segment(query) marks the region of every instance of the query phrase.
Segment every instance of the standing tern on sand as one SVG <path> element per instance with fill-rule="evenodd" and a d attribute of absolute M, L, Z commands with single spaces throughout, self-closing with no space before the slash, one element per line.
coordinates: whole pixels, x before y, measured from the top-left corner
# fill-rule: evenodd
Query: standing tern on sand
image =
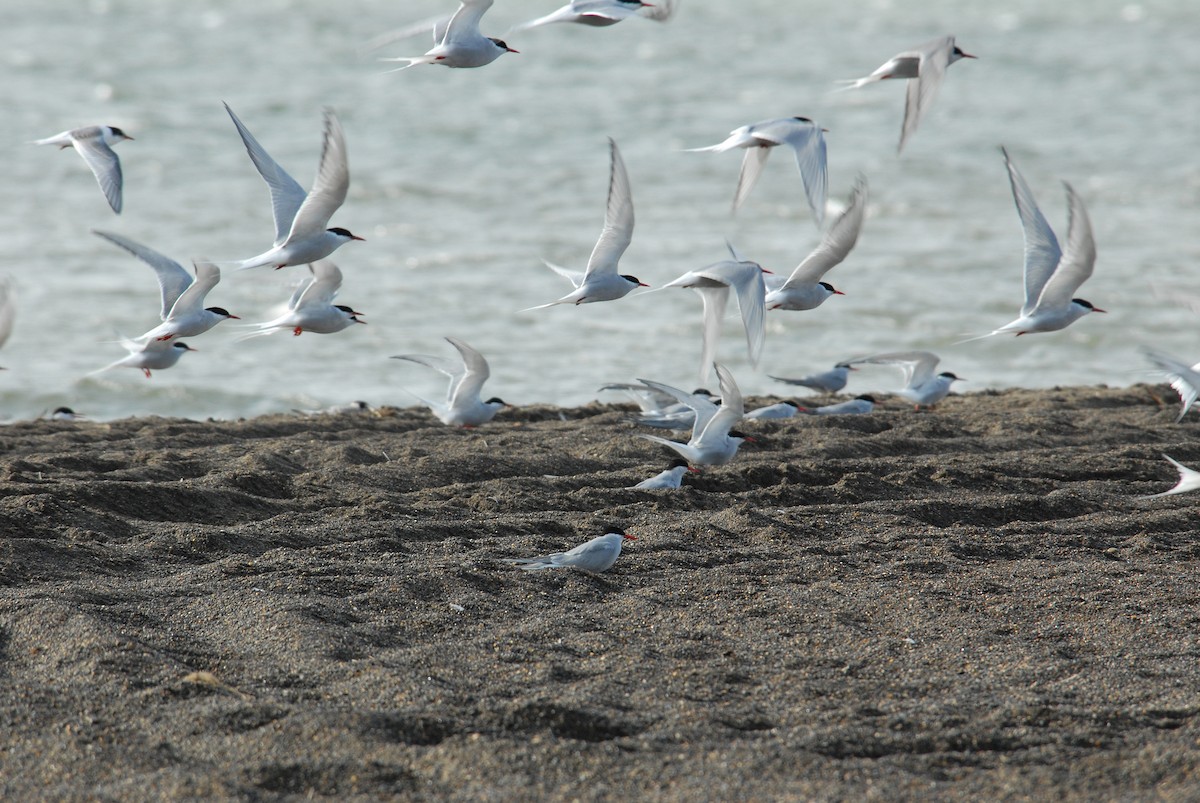
<path fill-rule="evenodd" d="M 681 487 L 683 477 L 688 472 L 699 473 L 697 469 L 691 468 L 686 460 L 680 458 L 673 461 L 668 468 L 656 475 L 642 481 L 631 487 L 631 489 L 645 490 L 674 489 Z"/>
<path fill-rule="evenodd" d="M 239 318 L 221 307 L 202 307 L 206 296 L 220 281 L 220 269 L 214 264 L 201 261 L 193 262 L 195 278 L 180 264 L 146 246 L 119 235 L 94 229 L 93 233 L 124 249 L 153 268 L 159 285 L 161 298 L 160 325 L 139 336 L 137 340 L 170 340 L 176 337 L 194 337 L 206 332 L 222 321 Z"/>
<path fill-rule="evenodd" d="M 1017 319 L 973 340 L 1009 333 L 1017 335 L 1061 330 L 1081 317 L 1092 312 L 1105 312 L 1084 299 L 1071 297 L 1092 274 L 1096 256 L 1096 248 L 1089 218 L 1085 206 L 1070 184 L 1065 182 L 1069 211 L 1068 237 L 1066 251 L 1061 249 L 1053 231 L 1038 207 L 1029 187 L 1005 149 L 1001 148 L 1010 180 L 1012 191 L 1024 234 L 1024 278 L 1025 300 Z"/>
<path fill-rule="evenodd" d="M 241 137 L 249 156 L 270 190 L 275 228 L 275 240 L 271 249 L 259 255 L 239 262 L 237 270 L 266 266 L 277 268 L 314 262 L 328 256 L 345 243 L 364 239 L 341 227 L 326 228 L 331 217 L 343 204 L 349 188 L 348 158 L 343 128 L 332 110 L 325 110 L 323 146 L 317 174 L 310 191 L 306 193 L 300 185 L 272 159 L 226 103 L 226 109 Z"/>
<path fill-rule="evenodd" d="M 865 77 L 844 82 L 844 89 L 852 89 L 886 79 L 908 79 L 904 120 L 897 152 L 902 151 L 907 139 L 917 128 L 923 116 L 932 104 L 944 78 L 948 66 L 963 58 L 978 58 L 956 47 L 954 36 L 945 36 L 927 42 L 916 48 L 898 54 Z"/>
<path fill-rule="evenodd" d="M 611 167 L 604 228 L 591 254 L 584 272 L 574 271 L 546 262 L 547 266 L 570 281 L 575 288 L 573 292 L 555 301 L 528 309 L 539 309 L 561 304 L 578 304 L 615 300 L 623 297 L 635 288 L 648 286 L 633 276 L 618 274 L 618 262 L 631 243 L 635 220 L 630 184 L 626 168 L 616 143 L 610 138 Z"/>
<path fill-rule="evenodd" d="M 733 130 L 725 140 L 713 146 L 689 149 L 688 152 L 723 152 L 737 148 L 746 149 L 733 202 L 734 213 L 741 206 L 760 176 L 771 149 L 777 146 L 786 145 L 792 148 L 802 179 L 808 201 L 818 227 L 823 223 L 827 196 L 827 156 L 824 129 L 807 117 L 791 117 L 754 123 Z"/>
<path fill-rule="evenodd" d="M 670 448 L 694 466 L 717 466 L 726 464 L 734 458 L 741 443 L 751 439 L 742 433 L 731 428 L 745 416 L 743 397 L 731 373 L 723 366 L 718 363 L 715 367 L 720 382 L 721 404 L 716 405 L 709 401 L 664 384 L 645 380 L 640 381 L 674 397 L 695 411 L 696 418 L 691 437 L 687 443 L 679 443 L 655 435 L 638 434 L 637 437 L 659 443 Z"/>
<path fill-rule="evenodd" d="M 113 211 L 119 215 L 123 205 L 123 175 L 119 159 L 112 146 L 122 141 L 133 139 L 116 126 L 93 125 L 66 131 L 48 138 L 37 140 L 32 144 L 55 145 L 62 149 L 73 147 L 83 158 L 95 177 Z"/>
<path fill-rule="evenodd" d="M 621 552 L 623 541 L 636 540 L 636 536 L 630 535 L 619 529 L 614 530 L 586 542 L 567 551 L 531 558 L 509 558 L 502 561 L 529 571 L 562 568 L 573 568 L 592 573 L 604 572 L 613 566 Z"/>
<path fill-rule="evenodd" d="M 763 275 L 768 272 L 757 263 L 735 259 L 717 262 L 695 271 L 690 271 L 660 288 L 680 287 L 695 290 L 701 298 L 703 307 L 703 327 L 700 382 L 706 381 L 712 363 L 730 291 L 736 295 L 746 337 L 749 358 L 753 364 L 757 364 L 765 338 L 764 319 L 766 289 Z"/>
<path fill-rule="evenodd" d="M 916 408 L 933 406 L 946 397 L 949 393 L 952 383 L 963 379 L 950 372 L 942 372 L 935 375 L 934 370 L 940 358 L 931 352 L 925 351 L 903 351 L 878 354 L 849 361 L 849 365 L 864 364 L 899 365 L 905 373 L 906 385 L 896 393 L 912 402 Z"/>
<path fill-rule="evenodd" d="M 434 47 L 421 56 L 381 59 L 388 62 L 407 62 L 400 70 L 419 64 L 435 64 L 456 68 L 476 68 L 490 64 L 506 52 L 519 53 L 501 40 L 483 36 L 480 31 L 480 22 L 484 14 L 493 5 L 493 0 L 463 0 L 455 14 L 444 24 L 439 20 L 433 24 Z"/>
<path fill-rule="evenodd" d="M 571 0 L 571 2 L 544 16 L 514 26 L 511 31 L 522 31 L 554 23 L 575 23 L 593 27 L 608 27 L 629 18 L 639 16 L 659 22 L 668 21 L 675 11 L 676 0 L 660 0 L 655 3 L 649 3 L 642 0 Z"/>
<path fill-rule="evenodd" d="M 435 356 L 415 354 L 396 355 L 391 358 L 413 362 L 437 370 L 450 378 L 445 403 L 435 402 L 413 395 L 430 409 L 441 422 L 450 426 L 473 427 L 491 421 L 499 410 L 507 404 L 501 399 L 495 396 L 483 402 L 480 393 L 483 385 L 490 376 L 490 368 L 482 354 L 463 341 L 453 337 L 445 337 L 447 341 L 458 351 L 460 357 L 457 361 Z"/>
<path fill-rule="evenodd" d="M 773 275 L 765 279 L 768 292 L 764 301 L 767 309 L 800 310 L 814 309 L 834 294 L 843 294 L 821 278 L 831 269 L 843 262 L 856 243 L 863 221 L 867 196 L 866 179 L 860 175 L 856 181 L 847 206 L 837 217 L 823 236 L 820 245 L 798 265 L 787 279 Z"/>
<path fill-rule="evenodd" d="M 366 324 L 357 316 L 364 315 L 349 306 L 333 303 L 343 281 L 342 271 L 334 264 L 325 259 L 308 265 L 312 277 L 301 284 L 293 294 L 284 313 L 272 320 L 254 325 L 253 330 L 239 339 L 273 334 L 278 331 L 291 330 L 295 337 L 305 332 L 320 334 L 332 334 L 343 330 L 355 324 Z"/>

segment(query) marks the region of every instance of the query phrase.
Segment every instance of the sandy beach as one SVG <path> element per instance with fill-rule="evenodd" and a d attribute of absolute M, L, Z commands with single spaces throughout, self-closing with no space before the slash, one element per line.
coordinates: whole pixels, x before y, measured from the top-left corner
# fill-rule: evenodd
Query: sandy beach
<path fill-rule="evenodd" d="M 479 430 L 446 429 L 421 409 L 205 422 L 174 419 L 16 423 L 0 429 L 0 717 L 0 790 L 6 800 L 149 800 L 205 797 L 458 800 L 1195 799 L 1200 783 L 1200 654 L 1197 495 L 1140 499 L 1171 487 L 1178 476 L 1161 454 L 1200 466 L 1194 416 L 1177 425 L 1178 400 L 1166 385 L 956 394 L 929 412 L 892 399 L 871 416 L 807 417 L 745 426 L 757 436 L 730 465 L 688 477 L 679 491 L 627 490 L 669 463 L 667 449 L 634 437 L 630 405 L 510 409 Z M 613 525 L 637 535 L 608 573 L 526 572 L 501 561 L 567 549 Z"/>

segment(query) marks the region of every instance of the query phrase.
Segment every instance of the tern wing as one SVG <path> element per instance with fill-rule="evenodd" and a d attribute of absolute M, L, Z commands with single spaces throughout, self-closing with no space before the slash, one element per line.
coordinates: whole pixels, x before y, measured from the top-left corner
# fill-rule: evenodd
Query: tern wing
<path fill-rule="evenodd" d="M 343 281 L 343 275 L 339 268 L 333 263 L 327 260 L 321 260 L 308 266 L 313 275 L 313 280 L 293 297 L 294 302 L 293 309 L 298 309 L 306 307 L 322 307 L 331 305 Z"/>
<path fill-rule="evenodd" d="M 806 195 L 818 225 L 823 224 L 828 191 L 827 160 L 827 147 L 820 125 L 812 124 L 805 126 L 794 126 L 785 138 L 786 143 L 792 147 L 797 165 L 802 177 Z"/>
<path fill-rule="evenodd" d="M 480 22 L 483 15 L 493 5 L 493 0 L 463 0 L 459 8 L 450 20 L 442 38 L 437 43 L 442 44 L 474 39 L 480 36 Z"/>
<path fill-rule="evenodd" d="M 161 305 L 160 320 L 166 320 L 178 299 L 193 282 L 192 276 L 183 266 L 148 247 L 120 235 L 100 230 L 93 230 L 93 233 L 126 250 L 153 268 L 156 274 L 161 294 Z"/>
<path fill-rule="evenodd" d="M 1038 300 L 1063 255 L 1061 249 L 1053 231 L 1040 210 L 1026 181 L 1005 149 L 1001 148 L 1009 175 L 1012 191 L 1024 234 L 1024 270 L 1025 300 L 1021 310 L 1021 316 L 1029 314 L 1038 304 Z"/>
<path fill-rule="evenodd" d="M 678 388 L 649 380 L 638 380 L 651 389 L 670 396 L 693 411 L 695 417 L 692 427 L 694 437 L 700 434 L 710 420 L 718 411 L 718 405 L 708 399 L 684 391 Z"/>
<path fill-rule="evenodd" d="M 616 143 L 610 138 L 611 163 L 610 180 L 604 227 L 587 263 L 584 280 L 594 275 L 605 274 L 617 275 L 619 260 L 631 243 L 635 220 L 630 184 L 626 168 Z"/>
<path fill-rule="evenodd" d="M 286 240 L 298 210 L 305 201 L 306 193 L 296 181 L 274 161 L 227 104 L 224 105 L 239 133 L 249 156 L 269 188 L 271 196 L 276 235 L 274 245 L 278 246 Z"/>
<path fill-rule="evenodd" d="M 1067 246 L 1054 271 L 1042 289 L 1036 303 L 1036 307 L 1056 307 L 1068 304 L 1077 290 L 1092 274 L 1096 257 L 1096 248 L 1090 221 L 1084 204 L 1070 184 L 1064 182 L 1068 198 L 1069 220 Z"/>
<path fill-rule="evenodd" d="M 745 415 L 743 396 L 731 373 L 725 366 L 715 363 L 714 366 L 720 383 L 721 403 L 718 410 L 704 426 L 695 440 L 719 440 L 727 436 L 729 432 Z"/>
<path fill-rule="evenodd" d="M 193 263 L 196 274 L 196 278 L 178 298 L 172 306 L 168 314 L 167 318 L 178 318 L 189 313 L 197 312 L 203 308 L 203 304 L 207 295 L 220 281 L 220 268 L 215 264 L 204 261 L 197 261 Z"/>
<path fill-rule="evenodd" d="M 324 117 L 325 126 L 322 151 L 318 171 L 311 190 L 300 205 L 287 235 L 287 240 L 314 235 L 325 230 L 330 218 L 346 199 L 349 183 L 348 160 L 344 132 L 338 119 L 331 109 L 326 109 Z"/>
<path fill-rule="evenodd" d="M 931 378 L 934 374 L 934 370 L 940 359 L 937 355 L 927 351 L 904 351 L 877 354 L 871 356 L 848 361 L 850 365 L 864 363 L 898 365 L 904 370 L 906 386 L 910 387 L 918 385 Z"/>
<path fill-rule="evenodd" d="M 457 376 L 452 375 L 451 385 L 448 394 L 448 405 L 455 408 L 463 403 L 479 400 L 482 387 L 490 375 L 490 368 L 482 354 L 463 341 L 453 337 L 446 337 L 447 341 L 458 351 L 462 359 L 462 365 L 458 370 Z"/>
<path fill-rule="evenodd" d="M 123 178 L 121 166 L 117 155 L 99 134 L 95 136 L 73 138 L 72 143 L 73 147 L 83 158 L 95 177 L 113 211 L 119 214 L 122 209 L 122 192 Z"/>
<path fill-rule="evenodd" d="M 825 273 L 843 261 L 855 245 L 864 219 L 867 196 L 866 179 L 860 175 L 857 179 L 847 207 L 833 222 L 822 238 L 821 244 L 801 262 L 783 285 L 784 290 L 812 284 L 820 280 Z"/>
<path fill-rule="evenodd" d="M 950 53 L 954 45 L 954 39 L 951 35 L 930 41 L 916 49 L 920 59 L 916 78 L 909 79 L 906 92 L 906 104 L 901 136 L 897 151 L 902 151 L 907 140 L 917 128 L 924 114 L 932 103 L 940 87 L 949 63 Z"/>
<path fill-rule="evenodd" d="M 733 203 L 733 210 L 736 211 L 743 203 L 759 179 L 766 161 L 770 153 L 770 146 L 760 145 L 747 147 L 743 160 Z"/>
<path fill-rule="evenodd" d="M 1200 395 L 1200 374 L 1196 366 L 1192 366 L 1164 352 L 1154 349 L 1146 348 L 1142 351 L 1148 359 L 1165 374 L 1180 397 L 1182 408 L 1176 420 L 1177 423 L 1182 420 Z"/>

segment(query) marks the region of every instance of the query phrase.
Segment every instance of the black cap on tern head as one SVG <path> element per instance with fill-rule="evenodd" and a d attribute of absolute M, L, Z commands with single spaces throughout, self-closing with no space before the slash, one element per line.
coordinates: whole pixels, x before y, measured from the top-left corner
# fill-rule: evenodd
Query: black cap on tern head
<path fill-rule="evenodd" d="M 508 406 L 508 404 L 498 397 L 493 397 L 488 399 L 485 403 L 488 404 L 499 404 L 503 406 Z"/>

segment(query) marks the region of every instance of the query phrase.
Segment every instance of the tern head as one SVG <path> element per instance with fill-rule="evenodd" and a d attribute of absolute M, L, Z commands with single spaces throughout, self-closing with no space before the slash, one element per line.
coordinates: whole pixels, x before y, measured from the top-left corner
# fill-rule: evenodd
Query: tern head
<path fill-rule="evenodd" d="M 952 63 L 960 59 L 965 58 L 977 59 L 979 57 L 967 53 L 957 46 L 954 46 L 951 52 L 949 62 Z"/>
<path fill-rule="evenodd" d="M 851 364 L 844 362 L 840 362 L 833 367 L 838 368 L 843 368 L 852 371 L 859 370 Z"/>
<path fill-rule="evenodd" d="M 964 378 L 959 377 L 951 372 L 942 372 L 937 375 L 942 378 L 949 379 L 951 382 L 956 381 L 965 381 Z"/>
<path fill-rule="evenodd" d="M 676 458 L 669 465 L 668 469 L 682 468 L 686 468 L 689 473 L 700 473 L 699 469 L 690 466 L 687 460 L 680 458 Z"/>
<path fill-rule="evenodd" d="M 606 534 L 613 535 L 620 535 L 623 541 L 630 540 L 637 540 L 636 536 L 628 534 L 623 528 L 613 527 L 606 527 L 605 530 Z"/>
<path fill-rule="evenodd" d="M 831 284 L 827 282 L 822 281 L 818 284 L 831 294 L 836 295 L 844 295 L 843 291 L 836 290 Z"/>
<path fill-rule="evenodd" d="M 1072 303 L 1084 308 L 1085 308 L 1086 312 L 1095 312 L 1106 313 L 1106 310 L 1096 307 L 1091 303 L 1086 300 L 1078 298 L 1072 299 Z"/>
<path fill-rule="evenodd" d="M 181 341 L 176 341 L 172 346 L 172 348 L 177 349 L 181 351 L 198 351 L 185 343 Z"/>
<path fill-rule="evenodd" d="M 856 400 L 861 400 L 869 402 L 873 404 L 876 403 L 876 399 L 872 396 L 868 394 L 864 394 L 856 397 L 855 396 Z"/>
<path fill-rule="evenodd" d="M 498 397 L 492 397 L 487 400 L 484 404 L 491 405 L 508 406 L 507 403 Z"/>
<path fill-rule="evenodd" d="M 740 431 L 734 430 L 728 433 L 728 437 L 732 439 L 737 439 L 749 442 L 755 442 L 756 439 Z"/>
<path fill-rule="evenodd" d="M 129 140 L 133 140 L 133 137 L 128 135 L 120 128 L 113 126 L 109 126 L 108 128 L 111 138 L 116 141 Z"/>
<path fill-rule="evenodd" d="M 488 37 L 489 40 L 499 48 L 505 51 L 512 53 L 519 53 L 519 51 L 513 49 L 507 46 L 505 42 L 496 38 Z"/>
<path fill-rule="evenodd" d="M 348 241 L 352 240 L 365 241 L 363 238 L 353 234 L 347 229 L 340 227 L 336 227 L 327 229 L 327 232 L 332 234 L 341 239 Z"/>
<path fill-rule="evenodd" d="M 223 308 L 219 307 L 209 307 L 205 309 L 206 311 L 225 318 L 236 319 L 240 320 L 239 316 L 233 315 Z"/>
<path fill-rule="evenodd" d="M 622 274 L 621 277 L 622 278 L 636 286 L 649 287 L 649 285 L 640 281 L 638 278 L 631 275 L 626 275 Z"/>

